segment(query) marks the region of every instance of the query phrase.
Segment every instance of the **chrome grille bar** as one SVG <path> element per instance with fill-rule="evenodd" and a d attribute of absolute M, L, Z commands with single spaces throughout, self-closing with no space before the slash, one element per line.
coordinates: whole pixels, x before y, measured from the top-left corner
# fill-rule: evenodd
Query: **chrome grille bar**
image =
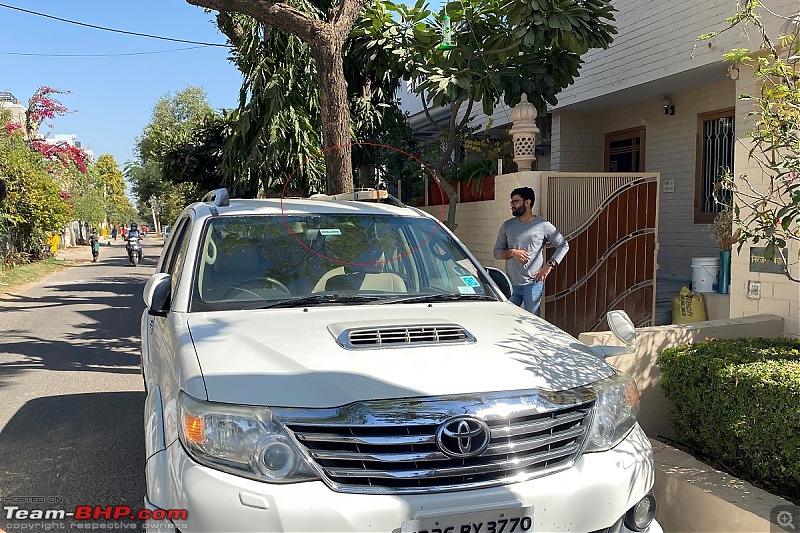
<path fill-rule="evenodd" d="M 336 491 L 358 493 L 426 493 L 501 485 L 541 476 L 569 467 L 577 461 L 585 444 L 591 422 L 595 395 L 589 387 L 565 391 L 520 391 L 469 394 L 432 398 L 407 398 L 360 402 L 329 409 L 303 409 L 273 408 L 273 414 L 287 429 L 324 482 Z M 451 445 L 438 440 L 437 431 L 453 420 L 467 416 L 483 422 L 489 433 L 485 450 L 470 456 L 454 458 Z"/>
<path fill-rule="evenodd" d="M 396 462 L 398 463 L 424 461 L 435 461 L 448 460 L 448 456 L 441 452 L 417 453 L 371 453 L 328 451 L 309 451 L 315 459 L 325 460 L 356 461 Z M 485 456 L 520 453 L 532 450 L 558 442 L 580 436 L 585 431 L 580 426 L 566 431 L 556 433 L 549 436 L 532 438 L 509 443 L 492 445 L 482 454 Z"/>
<path fill-rule="evenodd" d="M 531 465 L 561 458 L 577 451 L 579 445 L 573 444 L 557 451 L 533 455 L 524 459 L 519 459 L 496 461 L 479 465 L 446 468 L 386 471 L 326 468 L 326 472 L 332 477 L 340 477 L 345 478 L 352 477 L 361 478 L 365 477 L 383 479 L 439 478 L 497 472 L 506 472 L 510 470 L 519 470 Z"/>
<path fill-rule="evenodd" d="M 340 435 L 329 433 L 311 433 L 299 432 L 295 434 L 300 441 L 315 442 L 342 443 L 384 446 L 408 445 L 421 444 L 435 444 L 435 435 L 403 435 L 381 436 L 360 436 Z"/>
<path fill-rule="evenodd" d="M 516 435 L 543 431 L 559 425 L 571 422 L 580 421 L 585 417 L 586 413 L 581 411 L 555 414 L 552 418 L 534 422 L 512 425 L 506 427 L 496 428 L 492 428 L 492 437 Z"/>

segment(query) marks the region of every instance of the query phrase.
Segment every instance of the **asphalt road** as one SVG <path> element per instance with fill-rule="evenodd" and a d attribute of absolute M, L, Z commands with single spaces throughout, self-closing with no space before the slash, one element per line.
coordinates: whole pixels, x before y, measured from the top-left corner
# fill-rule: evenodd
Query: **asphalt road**
<path fill-rule="evenodd" d="M 161 250 L 160 242 L 148 237 L 144 242 L 145 258 L 138 268 L 129 263 L 122 241 L 102 246 L 99 263 L 91 263 L 88 246 L 69 253 L 82 259 L 75 266 L 69 267 L 36 284 L 0 298 L 0 503 L 0 530 L 15 531 L 25 522 L 33 530 L 36 521 L 8 519 L 7 506 L 14 505 L 24 509 L 73 509 L 78 505 L 126 505 L 135 510 L 141 508 L 145 489 L 143 434 L 143 386 L 139 366 L 139 323 L 143 305 L 141 294 L 145 282 L 152 273 Z"/>

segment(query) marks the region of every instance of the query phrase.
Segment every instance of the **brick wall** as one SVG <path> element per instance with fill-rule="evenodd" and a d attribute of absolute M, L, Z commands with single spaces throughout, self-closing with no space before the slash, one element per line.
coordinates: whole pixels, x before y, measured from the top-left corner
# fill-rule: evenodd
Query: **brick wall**
<path fill-rule="evenodd" d="M 731 318 L 765 313 L 771 313 L 784 317 L 785 334 L 800 338 L 800 283 L 793 282 L 781 274 L 750 272 L 750 264 L 749 245 L 744 245 L 741 256 L 734 250 L 732 254 L 731 279 L 730 293 L 731 297 Z M 734 164 L 736 176 L 746 173 L 752 184 L 763 186 L 767 183 L 766 177 L 748 154 L 751 142 L 745 133 L 754 126 L 754 118 L 746 116 L 754 109 L 753 103 L 737 100 L 736 105 L 737 140 Z M 754 94 L 757 90 L 754 78 L 742 66 L 736 89 L 737 94 L 749 93 Z M 790 263 L 794 262 L 792 272 L 795 277 L 800 277 L 800 266 L 797 261 L 800 247 L 796 241 L 788 246 Z M 760 283 L 761 299 L 749 299 L 748 294 L 748 286 L 751 281 Z"/>
<path fill-rule="evenodd" d="M 558 112 L 553 114 L 553 119 L 551 137 L 551 149 L 550 170 L 564 172 L 597 172 L 603 170 L 604 144 L 603 115 L 599 113 L 579 112 Z"/>

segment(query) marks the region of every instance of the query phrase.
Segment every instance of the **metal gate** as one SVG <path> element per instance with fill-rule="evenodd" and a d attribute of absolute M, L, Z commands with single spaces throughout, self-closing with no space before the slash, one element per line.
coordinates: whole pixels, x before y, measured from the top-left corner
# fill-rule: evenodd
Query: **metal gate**
<path fill-rule="evenodd" d="M 581 174 L 575 173 L 542 173 L 542 216 L 551 221 L 568 240 L 570 249 L 563 261 L 546 279 L 542 313 L 547 320 L 577 337 L 582 332 L 609 330 L 604 315 L 611 309 L 624 309 L 637 327 L 652 325 L 655 309 L 655 291 L 659 177 L 658 173 Z M 546 257 L 550 257 L 552 250 L 548 249 Z"/>

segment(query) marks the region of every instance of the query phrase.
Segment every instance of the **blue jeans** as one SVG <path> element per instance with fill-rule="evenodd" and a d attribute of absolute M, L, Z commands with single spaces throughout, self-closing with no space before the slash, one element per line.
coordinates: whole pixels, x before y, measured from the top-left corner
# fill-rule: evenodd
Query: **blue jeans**
<path fill-rule="evenodd" d="M 540 309 L 543 287 L 543 282 L 517 286 L 513 286 L 510 301 L 516 305 L 524 304 L 524 308 L 529 312 L 537 316 L 540 316 Z"/>

